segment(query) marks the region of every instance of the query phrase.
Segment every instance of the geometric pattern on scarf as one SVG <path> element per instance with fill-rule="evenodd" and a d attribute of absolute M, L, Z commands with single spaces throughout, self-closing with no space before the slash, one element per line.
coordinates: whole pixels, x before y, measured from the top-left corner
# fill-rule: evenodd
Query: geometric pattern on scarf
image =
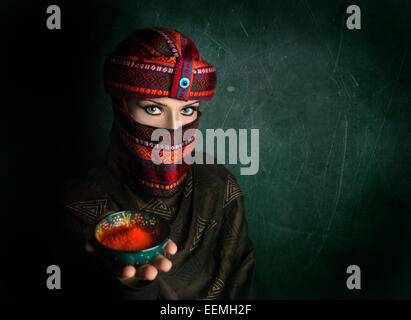
<path fill-rule="evenodd" d="M 159 149 L 158 154 L 162 164 L 156 164 L 152 158 L 152 152 L 156 145 L 142 138 L 148 138 L 156 128 L 138 124 L 134 119 L 132 125 L 127 126 L 130 131 L 132 127 L 133 133 L 126 131 L 128 128 L 120 128 L 122 121 L 117 121 L 120 116 L 118 113 L 110 133 L 109 165 L 115 172 L 129 180 L 134 180 L 138 182 L 147 193 L 163 197 L 168 197 L 176 193 L 187 175 L 187 170 L 190 165 L 183 159 L 187 156 L 190 156 L 195 146 L 195 136 L 186 137 L 187 141 L 181 143 L 175 140 L 170 143 L 161 143 L 159 144 L 175 150 L 170 151 Z M 196 129 L 198 126 L 198 117 L 197 119 L 179 129 L 181 132 L 181 137 L 184 137 L 185 132 L 190 129 Z M 174 137 L 177 130 L 165 129 Z M 143 132 L 143 137 L 134 135 L 136 133 Z"/>

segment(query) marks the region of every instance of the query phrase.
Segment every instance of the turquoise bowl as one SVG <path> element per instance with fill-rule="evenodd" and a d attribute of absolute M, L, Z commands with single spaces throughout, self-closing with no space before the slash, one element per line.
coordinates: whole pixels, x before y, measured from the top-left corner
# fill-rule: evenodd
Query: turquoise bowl
<path fill-rule="evenodd" d="M 94 228 L 94 239 L 99 253 L 110 260 L 121 265 L 134 265 L 146 263 L 150 261 L 163 252 L 165 246 L 169 240 L 170 230 L 169 224 L 164 220 L 156 215 L 139 211 L 120 211 L 104 217 L 97 222 Z M 102 235 L 110 229 L 124 225 L 128 226 L 137 225 L 156 234 L 158 239 L 158 240 L 155 246 L 143 250 L 135 251 L 124 251 L 113 249 L 102 244 L 99 240 Z"/>

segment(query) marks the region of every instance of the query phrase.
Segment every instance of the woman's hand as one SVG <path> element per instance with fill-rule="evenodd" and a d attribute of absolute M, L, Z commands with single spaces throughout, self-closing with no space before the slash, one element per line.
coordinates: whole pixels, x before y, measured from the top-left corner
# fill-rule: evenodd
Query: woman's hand
<path fill-rule="evenodd" d="M 168 272 L 172 266 L 172 262 L 161 254 L 155 258 L 151 261 L 145 264 L 138 265 L 132 266 L 121 266 L 113 265 L 112 263 L 106 262 L 109 269 L 123 282 L 127 284 L 133 284 L 139 280 L 154 280 L 158 274 L 158 269 L 164 272 Z M 173 256 L 177 251 L 177 245 L 171 240 L 169 240 L 163 251 Z M 90 239 L 85 244 L 85 250 L 88 252 L 95 252 L 96 250 Z"/>

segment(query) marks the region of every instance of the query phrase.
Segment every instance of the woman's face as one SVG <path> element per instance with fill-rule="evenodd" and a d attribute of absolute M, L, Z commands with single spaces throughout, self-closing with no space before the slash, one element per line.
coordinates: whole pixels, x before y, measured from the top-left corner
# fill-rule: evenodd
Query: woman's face
<path fill-rule="evenodd" d="M 195 101 L 184 101 L 172 98 L 164 97 L 160 98 L 155 98 L 140 100 L 133 98 L 128 99 L 127 104 L 130 113 L 134 119 L 136 121 L 142 124 L 160 128 L 176 129 L 197 119 L 199 104 L 199 100 Z"/>

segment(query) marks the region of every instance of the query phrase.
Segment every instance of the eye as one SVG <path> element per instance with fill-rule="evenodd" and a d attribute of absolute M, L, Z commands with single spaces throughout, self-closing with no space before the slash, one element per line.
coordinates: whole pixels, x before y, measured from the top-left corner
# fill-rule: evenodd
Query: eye
<path fill-rule="evenodd" d="M 143 107 L 144 110 L 148 113 L 152 115 L 158 115 L 161 113 L 161 109 L 158 106 L 152 105 L 150 106 Z"/>
<path fill-rule="evenodd" d="M 181 111 L 181 115 L 182 114 L 186 116 L 189 116 L 193 114 L 195 110 L 196 111 L 199 108 L 197 107 L 185 107 L 187 108 L 183 108 Z"/>

